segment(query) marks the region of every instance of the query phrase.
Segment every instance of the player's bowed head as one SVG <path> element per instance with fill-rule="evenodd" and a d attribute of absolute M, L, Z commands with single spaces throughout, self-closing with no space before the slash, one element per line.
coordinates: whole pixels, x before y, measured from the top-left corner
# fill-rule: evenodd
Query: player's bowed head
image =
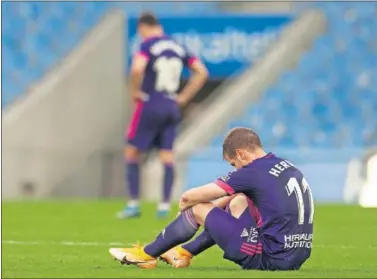
<path fill-rule="evenodd" d="M 259 137 L 255 132 L 248 128 L 239 127 L 233 129 L 229 131 L 224 140 L 223 145 L 223 158 L 231 165 L 238 169 L 249 164 L 255 160 L 262 157 L 266 155 L 265 151 L 263 149 L 261 141 Z"/>
<path fill-rule="evenodd" d="M 253 162 L 253 161 L 266 155 L 265 151 L 263 149 L 261 141 L 259 137 L 255 132 L 248 128 L 238 127 L 229 131 L 223 142 L 223 158 L 237 169 L 239 169 Z M 210 183 L 203 186 L 197 187 L 184 192 L 180 200 L 179 206 L 181 211 L 185 210 L 196 204 L 201 203 L 210 202 L 228 195 L 228 194 L 225 190 L 214 183 Z"/>

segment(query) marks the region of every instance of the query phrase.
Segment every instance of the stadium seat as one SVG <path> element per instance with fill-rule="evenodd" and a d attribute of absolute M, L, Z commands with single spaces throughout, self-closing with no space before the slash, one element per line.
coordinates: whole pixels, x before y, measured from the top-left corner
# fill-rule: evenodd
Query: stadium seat
<path fill-rule="evenodd" d="M 4 85 L 2 89 L 3 98 L 1 107 L 4 107 L 12 102 L 30 86 L 40 78 L 73 49 L 84 35 L 111 9 L 120 9 L 129 16 L 135 16 L 145 9 L 160 14 L 194 13 L 201 12 L 205 13 L 216 12 L 217 7 L 215 2 L 198 3 L 186 2 L 166 2 L 160 3 L 148 2 L 113 2 L 109 1 L 95 2 L 22 2 L 9 1 L 2 3 L 2 44 L 3 54 L 2 71 L 8 74 L 2 75 Z"/>
<path fill-rule="evenodd" d="M 243 126 L 250 126 L 260 133 L 262 138 L 269 147 L 280 148 L 291 148 L 302 147 L 306 148 L 353 147 L 366 147 L 376 143 L 377 127 L 377 94 L 376 90 L 377 86 L 377 50 L 375 41 L 377 37 L 374 3 L 316 3 L 315 5 L 323 10 L 328 20 L 328 31 L 314 42 L 313 46 L 301 59 L 294 70 L 287 72 L 268 90 L 257 104 L 252 104 L 243 117 L 230 123 L 228 127 Z M 224 135 L 220 135 L 212 141 L 212 146 L 219 146 Z"/>
<path fill-rule="evenodd" d="M 315 196 L 321 197 L 326 189 L 320 190 L 324 182 L 320 179 L 321 174 L 328 173 L 329 166 L 325 163 L 331 164 L 331 175 L 337 178 L 329 184 L 339 183 L 346 176 L 347 162 L 356 157 L 360 157 L 365 147 L 377 146 L 377 25 L 375 4 L 350 2 L 320 2 L 309 5 L 315 5 L 324 11 L 328 22 L 327 32 L 317 39 L 310 50 L 302 56 L 295 69 L 285 72 L 264 94 L 256 103 L 251 104 L 242 117 L 227 124 L 227 129 L 239 126 L 249 126 L 259 134 L 266 149 L 291 160 L 305 171 L 307 178 L 318 187 L 313 188 Z M 218 161 L 225 131 L 214 138 L 209 146 L 188 160 L 186 187 L 203 184 L 227 171 L 227 166 Z"/>

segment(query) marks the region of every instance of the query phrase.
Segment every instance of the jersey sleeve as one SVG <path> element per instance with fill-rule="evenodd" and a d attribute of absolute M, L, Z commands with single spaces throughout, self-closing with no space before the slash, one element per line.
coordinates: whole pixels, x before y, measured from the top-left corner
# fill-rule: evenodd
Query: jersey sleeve
<path fill-rule="evenodd" d="M 246 169 L 240 169 L 229 173 L 226 175 L 219 178 L 214 181 L 214 183 L 223 189 L 230 195 L 234 194 L 235 193 L 241 193 L 252 190 L 252 186 L 250 180 L 250 175 L 247 171 Z"/>
<path fill-rule="evenodd" d="M 135 54 L 135 56 L 141 56 L 147 59 L 148 60 L 150 59 L 151 55 L 150 51 L 150 47 L 148 43 L 144 42 L 140 44 L 140 46 L 138 51 Z"/>
<path fill-rule="evenodd" d="M 183 57 L 183 61 L 185 65 L 185 66 L 190 67 L 195 61 L 199 60 L 199 58 L 191 53 L 186 47 L 185 49 L 185 56 Z"/>

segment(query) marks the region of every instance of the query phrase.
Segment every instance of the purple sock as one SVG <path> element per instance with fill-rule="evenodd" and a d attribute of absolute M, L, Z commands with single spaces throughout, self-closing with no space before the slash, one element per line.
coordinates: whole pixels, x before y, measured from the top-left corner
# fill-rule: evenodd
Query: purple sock
<path fill-rule="evenodd" d="M 139 199 L 139 163 L 137 162 L 127 162 L 126 167 L 126 179 L 128 183 L 130 199 L 137 200 Z"/>
<path fill-rule="evenodd" d="M 182 246 L 182 247 L 193 255 L 197 255 L 216 244 L 207 231 L 203 231 L 201 234 L 192 241 Z"/>
<path fill-rule="evenodd" d="M 197 255 L 216 244 L 207 231 L 203 231 L 201 234 L 192 241 L 183 245 L 182 246 L 182 247 L 193 255 Z M 230 209 L 228 205 L 225 210 L 226 212 L 230 213 Z"/>
<path fill-rule="evenodd" d="M 165 172 L 164 174 L 164 178 L 163 197 L 163 202 L 165 203 L 169 203 L 170 201 L 173 184 L 174 178 L 174 168 L 172 164 L 165 164 L 164 167 Z"/>
<path fill-rule="evenodd" d="M 149 245 L 145 246 L 144 251 L 148 254 L 154 257 L 158 257 L 165 252 L 179 244 L 185 242 L 193 237 L 197 231 L 199 227 L 195 220 L 192 209 L 188 209 L 180 214 L 177 218 L 173 221 L 157 236 L 156 240 Z"/>

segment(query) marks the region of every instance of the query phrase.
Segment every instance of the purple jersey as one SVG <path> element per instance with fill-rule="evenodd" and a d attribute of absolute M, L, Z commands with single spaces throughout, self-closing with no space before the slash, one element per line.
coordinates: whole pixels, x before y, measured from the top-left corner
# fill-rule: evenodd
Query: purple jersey
<path fill-rule="evenodd" d="M 148 59 L 148 63 L 144 74 L 144 78 L 141 86 L 141 90 L 148 95 L 159 95 L 165 98 L 174 99 L 179 88 L 181 75 L 184 67 L 189 66 L 197 59 L 189 53 L 185 48 L 177 43 L 169 37 L 164 35 L 164 36 L 150 38 L 144 41 L 141 45 L 139 53 Z"/>
<path fill-rule="evenodd" d="M 180 79 L 182 72 L 184 66 L 189 66 L 195 61 L 195 57 L 189 54 L 183 47 L 179 45 L 167 36 L 161 36 L 148 39 L 141 44 L 138 55 L 144 56 L 148 61 L 141 87 L 141 91 L 147 96 L 143 100 L 138 102 L 128 130 L 127 139 L 128 143 L 136 147 L 140 150 L 146 151 L 154 147 L 167 150 L 172 150 L 176 134 L 176 128 L 180 119 L 180 111 L 175 101 L 176 94 L 180 84 Z"/>
<path fill-rule="evenodd" d="M 312 241 L 314 206 L 313 199 L 309 185 L 303 175 L 293 164 L 270 153 L 265 156 L 254 161 L 250 164 L 240 169 L 234 171 L 225 176 L 218 179 L 215 183 L 228 192 L 228 194 L 243 193 L 252 200 L 255 206 L 252 211 L 257 211 L 256 215 L 260 215 L 260 219 L 257 225 L 263 247 L 263 254 L 265 254 L 272 260 L 293 262 L 297 261 L 304 260 L 310 256 Z"/>

